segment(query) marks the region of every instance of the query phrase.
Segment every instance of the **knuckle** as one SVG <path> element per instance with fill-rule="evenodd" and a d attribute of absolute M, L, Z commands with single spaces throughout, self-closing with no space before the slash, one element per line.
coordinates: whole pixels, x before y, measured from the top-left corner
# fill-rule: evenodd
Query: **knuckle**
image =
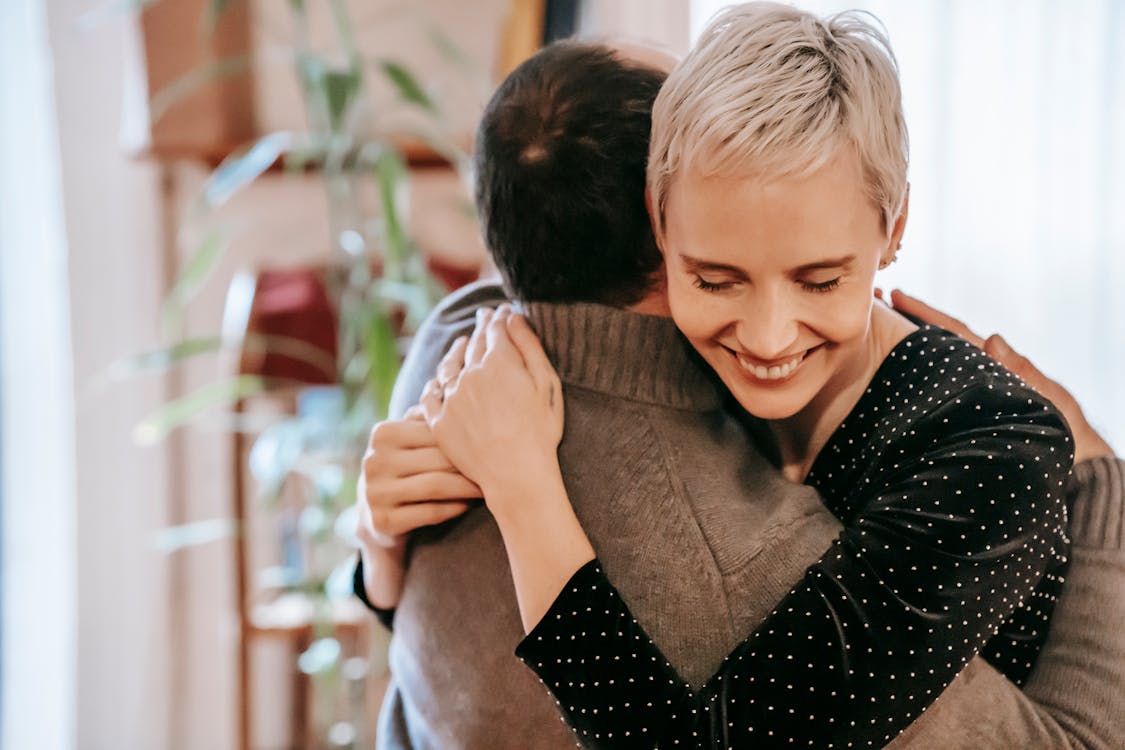
<path fill-rule="evenodd" d="M 392 439 L 396 431 L 395 426 L 391 421 L 378 422 L 372 429 L 369 444 L 373 447 L 378 444 L 386 443 Z"/>

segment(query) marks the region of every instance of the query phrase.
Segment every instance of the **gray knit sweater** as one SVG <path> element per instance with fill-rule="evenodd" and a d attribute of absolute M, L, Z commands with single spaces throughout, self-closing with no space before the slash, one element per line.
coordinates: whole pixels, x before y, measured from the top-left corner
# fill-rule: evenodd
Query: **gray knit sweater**
<path fill-rule="evenodd" d="M 698 685 L 714 672 L 724 656 L 761 620 L 833 541 L 841 527 L 809 488 L 786 482 L 754 449 L 722 408 L 717 386 L 669 321 L 593 305 L 530 305 L 528 312 L 564 384 L 568 419 L 559 458 L 574 507 L 606 570 L 642 624 L 684 679 Z M 572 748 L 576 742 L 541 685 L 512 655 L 523 634 L 501 537 L 486 509 L 478 508 L 452 523 L 419 534 L 414 545 L 391 648 L 393 682 L 380 715 L 379 748 Z M 1073 560 L 1069 581 L 1036 671 L 1022 693 L 980 658 L 973 661 L 934 705 L 891 746 L 897 748 L 1108 748 L 1125 746 L 1125 613 L 1124 482 L 1121 462 L 1105 459 L 1077 466 L 1074 479 Z M 475 307 L 504 301 L 498 286 L 477 283 L 448 298 L 420 332 L 396 389 L 392 412 L 400 414 L 415 401 L 448 344 L 471 327 Z"/>

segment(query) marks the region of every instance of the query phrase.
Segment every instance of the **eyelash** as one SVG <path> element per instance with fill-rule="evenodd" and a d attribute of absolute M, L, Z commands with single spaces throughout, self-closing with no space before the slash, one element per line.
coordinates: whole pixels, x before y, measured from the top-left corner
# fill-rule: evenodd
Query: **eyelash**
<path fill-rule="evenodd" d="M 710 292 L 716 292 L 724 290 L 730 286 L 730 282 L 715 283 L 708 282 L 701 277 L 697 276 L 694 282 L 694 286 L 699 289 Z"/>
<path fill-rule="evenodd" d="M 824 293 L 829 292 L 837 288 L 840 284 L 840 277 L 826 282 L 819 283 L 799 282 L 802 288 L 807 291 L 815 293 Z M 701 277 L 697 276 L 694 282 L 694 286 L 701 290 L 713 293 L 723 291 L 731 286 L 731 282 L 714 283 L 706 281 Z"/>
<path fill-rule="evenodd" d="M 840 277 L 828 281 L 819 283 L 800 282 L 802 287 L 807 291 L 818 293 L 823 293 L 831 291 L 840 285 Z"/>

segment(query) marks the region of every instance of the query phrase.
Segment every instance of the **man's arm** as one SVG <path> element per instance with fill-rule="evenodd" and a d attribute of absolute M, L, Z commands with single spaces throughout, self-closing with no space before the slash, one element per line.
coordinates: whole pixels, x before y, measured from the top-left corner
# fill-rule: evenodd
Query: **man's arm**
<path fill-rule="evenodd" d="M 1050 632 L 1034 671 L 1022 692 L 980 657 L 973 660 L 927 712 L 892 743 L 893 750 L 1006 750 L 1029 747 L 1038 750 L 1114 750 L 1125 742 L 1125 590 L 1125 549 L 1121 531 L 1125 515 L 1125 462 L 1112 457 L 1096 457 L 1076 465 L 1070 487 L 1073 505 L 1071 566 L 1063 593 L 1055 610 Z"/>
<path fill-rule="evenodd" d="M 477 309 L 484 306 L 494 306 L 507 301 L 498 283 L 485 281 L 469 285 L 443 299 L 423 324 L 414 338 L 393 390 L 389 410 L 389 419 L 400 423 L 378 435 L 379 425 L 374 429 L 357 495 L 360 519 L 358 536 L 361 545 L 353 580 L 354 593 L 389 628 L 393 621 L 393 610 L 400 598 L 407 564 L 407 529 L 393 529 L 387 513 L 378 518 L 373 516 L 369 493 L 382 493 L 378 500 L 385 501 L 404 500 L 437 497 L 439 488 L 431 488 L 431 493 L 418 496 L 417 483 L 410 485 L 402 481 L 405 477 L 367 475 L 375 451 L 406 449 L 419 441 L 417 436 L 408 434 L 410 426 L 401 423 L 411 407 L 417 404 L 426 382 L 433 377 L 444 354 L 457 339 L 472 332 Z M 436 523 L 458 514 L 457 506 L 430 504 L 416 509 L 409 520 L 415 527 L 424 523 Z M 384 463 L 372 470 L 379 471 L 389 466 Z M 445 483 L 451 490 L 456 484 L 452 480 Z"/>

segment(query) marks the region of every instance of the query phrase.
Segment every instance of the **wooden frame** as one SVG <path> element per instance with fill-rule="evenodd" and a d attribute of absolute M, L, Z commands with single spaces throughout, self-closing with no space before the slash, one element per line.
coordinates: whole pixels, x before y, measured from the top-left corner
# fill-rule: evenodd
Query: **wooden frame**
<path fill-rule="evenodd" d="M 247 0 L 232 1 L 212 33 L 200 28 L 207 16 L 209 0 L 163 0 L 145 6 L 138 15 L 137 28 L 144 52 L 143 59 L 135 62 L 140 69 L 133 77 L 143 88 L 131 97 L 139 104 L 125 113 L 126 150 L 137 157 L 165 160 L 195 160 L 213 166 L 262 133 L 255 120 L 252 72 L 248 69 L 252 43 L 250 5 Z M 494 79 L 499 81 L 543 44 L 547 0 L 509 0 L 509 9 L 505 17 L 493 68 Z M 171 86 L 182 84 L 195 74 L 224 67 L 237 67 L 241 60 L 246 69 L 204 82 L 160 114 L 152 110 Z M 444 158 L 420 142 L 405 140 L 399 145 L 411 166 L 438 166 L 446 164 Z"/>

